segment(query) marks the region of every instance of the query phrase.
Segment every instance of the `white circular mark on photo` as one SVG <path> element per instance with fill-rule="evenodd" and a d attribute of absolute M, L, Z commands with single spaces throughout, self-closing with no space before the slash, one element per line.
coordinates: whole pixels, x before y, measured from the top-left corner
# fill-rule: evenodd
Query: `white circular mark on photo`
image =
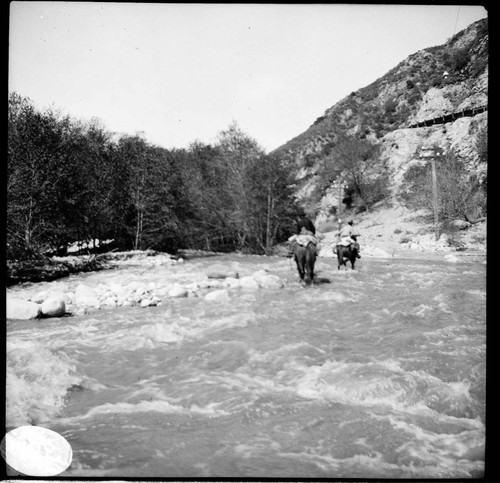
<path fill-rule="evenodd" d="M 55 476 L 66 470 L 70 465 L 72 461 L 72 448 L 68 441 L 61 435 L 54 431 L 38 426 L 22 426 L 8 432 L 3 439 L 1 449 L 2 455 L 9 466 L 13 469 L 27 476 Z"/>

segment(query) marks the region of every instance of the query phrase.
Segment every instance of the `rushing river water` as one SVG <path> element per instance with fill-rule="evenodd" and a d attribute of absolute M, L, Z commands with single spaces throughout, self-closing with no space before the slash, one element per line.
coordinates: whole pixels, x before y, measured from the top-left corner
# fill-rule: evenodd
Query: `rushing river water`
<path fill-rule="evenodd" d="M 158 307 L 105 309 L 83 316 L 25 322 L 8 320 L 7 425 L 38 424 L 63 434 L 73 448 L 73 464 L 60 476 L 135 477 L 279 477 L 346 478 L 477 477 L 483 475 L 485 434 L 486 268 L 485 263 L 448 263 L 442 260 L 361 259 L 356 270 L 338 270 L 333 259 L 318 259 L 317 268 L 321 283 L 308 288 L 301 287 L 288 259 L 278 258 L 222 256 L 215 261 L 237 263 L 251 271 L 266 268 L 286 281 L 285 289 L 232 290 L 230 303 L 211 303 L 201 298 L 170 299 Z M 201 272 L 215 259 L 198 259 L 186 262 L 182 267 L 128 268 L 117 273 L 83 274 L 77 277 L 86 282 L 110 276 L 159 278 Z"/>

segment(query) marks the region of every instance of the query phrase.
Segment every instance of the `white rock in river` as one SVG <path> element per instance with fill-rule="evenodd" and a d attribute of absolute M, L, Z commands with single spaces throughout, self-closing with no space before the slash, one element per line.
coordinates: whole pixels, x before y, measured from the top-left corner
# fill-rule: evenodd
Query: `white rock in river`
<path fill-rule="evenodd" d="M 240 284 L 242 288 L 256 289 L 260 286 L 258 282 L 251 276 L 245 276 L 240 279 Z"/>
<path fill-rule="evenodd" d="M 103 302 L 104 305 L 108 307 L 115 307 L 117 306 L 117 302 L 114 297 L 107 297 Z"/>
<path fill-rule="evenodd" d="M 41 308 L 39 304 L 33 302 L 17 299 L 7 296 L 6 307 L 6 317 L 9 319 L 18 319 L 23 320 L 34 319 L 40 316 Z"/>
<path fill-rule="evenodd" d="M 446 254 L 444 258 L 447 262 L 452 263 L 457 263 L 459 262 L 459 258 L 456 255 L 452 254 Z"/>
<path fill-rule="evenodd" d="M 185 297 L 189 294 L 188 293 L 187 289 L 176 283 L 175 283 L 169 291 L 168 295 L 170 296 L 168 297 Z"/>
<path fill-rule="evenodd" d="M 66 306 L 64 298 L 62 295 L 53 295 L 46 299 L 41 305 L 41 313 L 46 316 L 51 317 L 58 317 L 64 315 L 66 311 Z"/>
<path fill-rule="evenodd" d="M 217 290 L 207 293 L 204 298 L 206 301 L 223 302 L 227 302 L 230 300 L 230 296 L 228 291 L 224 289 L 219 289 L 221 290 Z"/>
<path fill-rule="evenodd" d="M 279 276 L 271 274 L 270 272 L 264 269 L 261 269 L 253 273 L 252 277 L 257 281 L 262 288 L 272 289 L 277 288 L 282 288 L 284 285 L 283 281 L 281 280 Z"/>
<path fill-rule="evenodd" d="M 188 292 L 193 292 L 197 291 L 200 287 L 200 285 L 196 282 L 191 282 L 193 283 L 185 284 L 184 286 Z M 159 295 L 162 295 L 157 291 L 155 292 Z"/>
<path fill-rule="evenodd" d="M 280 277 L 275 275 L 270 274 L 260 278 L 259 281 L 261 287 L 267 289 L 276 289 L 283 288 L 284 284 Z"/>
<path fill-rule="evenodd" d="M 256 281 L 260 283 L 261 280 L 266 277 L 270 275 L 270 274 L 267 270 L 263 269 L 260 269 L 258 270 L 252 274 L 252 276 Z"/>

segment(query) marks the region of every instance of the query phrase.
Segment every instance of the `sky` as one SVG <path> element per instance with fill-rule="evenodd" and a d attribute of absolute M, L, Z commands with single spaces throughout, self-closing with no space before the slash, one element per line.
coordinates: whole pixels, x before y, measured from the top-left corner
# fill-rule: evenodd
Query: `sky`
<path fill-rule="evenodd" d="M 422 49 L 443 44 L 456 33 L 489 14 L 483 7 L 470 5 L 305 4 L 201 4 L 13 1 L 10 5 L 9 40 L 9 91 L 31 99 L 38 109 L 54 108 L 79 120 L 100 119 L 106 130 L 120 134 L 142 135 L 147 142 L 166 148 L 187 148 L 193 141 L 216 144 L 220 132 L 227 129 L 234 121 L 268 153 L 304 131 L 329 108 L 352 92 L 373 82 L 410 55 Z"/>

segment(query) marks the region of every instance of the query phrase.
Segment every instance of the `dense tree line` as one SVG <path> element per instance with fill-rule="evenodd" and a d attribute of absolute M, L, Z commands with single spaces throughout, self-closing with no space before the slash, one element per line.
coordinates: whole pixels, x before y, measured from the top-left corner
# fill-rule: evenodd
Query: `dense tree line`
<path fill-rule="evenodd" d="M 51 110 L 39 111 L 29 99 L 12 92 L 9 96 L 7 192 L 7 255 L 9 259 L 30 257 L 49 252 L 65 253 L 69 245 L 75 242 L 112 239 L 119 249 L 154 249 L 172 252 L 180 248 L 216 250 L 235 250 L 258 253 L 268 253 L 274 245 L 289 236 L 293 225 L 292 219 L 299 210 L 294 201 L 289 171 L 277 157 L 265 154 L 256 142 L 234 124 L 220 134 L 215 145 L 193 142 L 189 148 L 168 150 L 148 143 L 141 136 L 123 135 L 117 139 L 97 120 L 83 122 Z"/>

